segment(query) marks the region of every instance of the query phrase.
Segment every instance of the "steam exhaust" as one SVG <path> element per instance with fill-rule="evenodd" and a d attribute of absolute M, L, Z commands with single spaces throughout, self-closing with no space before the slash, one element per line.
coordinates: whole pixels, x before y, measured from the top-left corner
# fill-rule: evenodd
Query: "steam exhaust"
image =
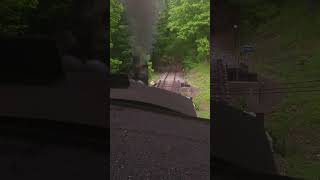
<path fill-rule="evenodd" d="M 133 68 L 132 68 L 135 80 L 140 80 L 147 84 L 148 84 L 148 61 L 150 61 L 150 54 L 152 54 L 152 50 L 154 41 L 154 35 L 156 31 L 156 26 L 158 21 L 159 15 L 164 6 L 164 0 L 121 0 L 124 5 L 126 12 L 129 28 L 129 30 L 132 36 L 130 43 L 133 53 Z"/>

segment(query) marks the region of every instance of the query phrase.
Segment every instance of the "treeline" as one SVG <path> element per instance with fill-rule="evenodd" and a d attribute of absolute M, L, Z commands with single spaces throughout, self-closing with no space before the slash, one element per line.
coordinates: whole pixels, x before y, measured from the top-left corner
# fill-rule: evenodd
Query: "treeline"
<path fill-rule="evenodd" d="M 63 28 L 67 25 L 66 21 L 71 17 L 71 6 L 72 0 L 41 0 L 43 1 L 35 0 L 2 0 L 0 3 L 0 35 L 7 36 L 13 35 L 11 36 L 19 35 L 27 33 L 47 33 L 53 31 L 58 29 L 56 28 Z"/>
<path fill-rule="evenodd" d="M 210 22 L 210 0 L 166 0 L 166 8 L 161 12 L 155 39 L 152 57 L 153 64 L 157 66 L 167 64 L 178 62 L 182 63 L 187 68 L 192 68 L 195 64 L 209 60 L 209 44 Z"/>
<path fill-rule="evenodd" d="M 153 39 L 153 45 L 151 57 L 151 62 L 148 62 L 149 66 L 152 62 L 154 68 L 162 65 L 166 65 L 175 62 L 181 62 L 186 68 L 190 68 L 195 64 L 209 60 L 209 51 L 210 15 L 210 0 L 165 0 L 164 5 L 158 18 L 158 22 Z M 132 38 L 128 30 L 128 26 L 125 9 L 119 0 L 110 0 L 110 21 L 111 25 L 110 30 L 110 49 L 111 73 L 128 72 L 132 66 L 132 50 L 129 43 Z M 151 73 L 153 69 L 149 67 Z"/>
<path fill-rule="evenodd" d="M 61 52 L 61 54 L 72 54 L 84 60 L 89 59 L 94 59 L 105 60 L 105 49 L 104 45 L 108 38 L 104 39 L 106 28 L 107 12 L 103 7 L 106 3 L 105 1 L 95 0 L 0 0 L 0 36 L 31 36 L 38 35 L 50 38 L 56 40 L 57 45 Z"/>

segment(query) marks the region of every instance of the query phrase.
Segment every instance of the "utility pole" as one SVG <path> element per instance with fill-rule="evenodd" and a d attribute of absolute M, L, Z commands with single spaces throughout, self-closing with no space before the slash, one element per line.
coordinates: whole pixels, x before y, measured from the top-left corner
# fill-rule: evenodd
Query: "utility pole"
<path fill-rule="evenodd" d="M 263 82 L 259 81 L 258 84 L 259 88 L 258 86 L 259 90 L 258 88 L 258 104 L 260 105 L 262 102 L 262 91 L 264 87 L 263 84 L 264 86 Z"/>
<path fill-rule="evenodd" d="M 310 15 L 313 16 L 314 16 L 315 13 L 317 9 L 316 10 L 317 5 L 317 1 L 315 0 L 307 0 L 308 4 L 308 10 Z"/>

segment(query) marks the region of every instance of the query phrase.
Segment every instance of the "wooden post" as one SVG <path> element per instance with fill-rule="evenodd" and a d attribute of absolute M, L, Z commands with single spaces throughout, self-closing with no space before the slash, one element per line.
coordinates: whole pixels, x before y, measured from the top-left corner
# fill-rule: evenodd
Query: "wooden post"
<path fill-rule="evenodd" d="M 259 89 L 258 100 L 258 104 L 261 104 L 261 99 L 262 89 L 262 85 L 260 81 L 259 84 Z"/>
<path fill-rule="evenodd" d="M 240 80 L 239 79 L 239 66 L 240 68 L 238 60 L 236 55 L 235 54 L 236 66 L 236 81 Z"/>

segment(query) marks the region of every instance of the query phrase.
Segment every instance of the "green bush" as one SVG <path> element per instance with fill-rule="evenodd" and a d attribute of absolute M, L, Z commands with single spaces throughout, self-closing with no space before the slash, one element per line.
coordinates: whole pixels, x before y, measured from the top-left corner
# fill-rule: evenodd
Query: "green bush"
<path fill-rule="evenodd" d="M 201 59 L 206 59 L 208 57 L 210 48 L 208 39 L 206 38 L 201 38 L 196 40 L 197 45 L 197 49 L 198 55 Z"/>
<path fill-rule="evenodd" d="M 192 69 L 198 65 L 198 61 L 196 57 L 191 56 L 187 56 L 187 58 L 186 56 L 183 62 L 182 62 L 185 69 L 188 70 Z"/>
<path fill-rule="evenodd" d="M 152 66 L 152 62 L 150 60 L 148 63 L 147 61 L 148 69 L 148 75 L 149 79 L 151 79 L 154 72 L 154 70 Z"/>
<path fill-rule="evenodd" d="M 112 74 L 120 72 L 121 68 L 120 70 L 120 67 L 122 63 L 122 61 L 119 61 L 121 60 L 111 58 L 110 61 L 110 65 L 111 63 L 110 67 L 110 71 Z"/>
<path fill-rule="evenodd" d="M 283 157 L 287 156 L 286 155 L 286 145 L 285 140 L 284 138 L 280 138 L 278 139 L 274 139 L 274 151 L 279 154 Z"/>

